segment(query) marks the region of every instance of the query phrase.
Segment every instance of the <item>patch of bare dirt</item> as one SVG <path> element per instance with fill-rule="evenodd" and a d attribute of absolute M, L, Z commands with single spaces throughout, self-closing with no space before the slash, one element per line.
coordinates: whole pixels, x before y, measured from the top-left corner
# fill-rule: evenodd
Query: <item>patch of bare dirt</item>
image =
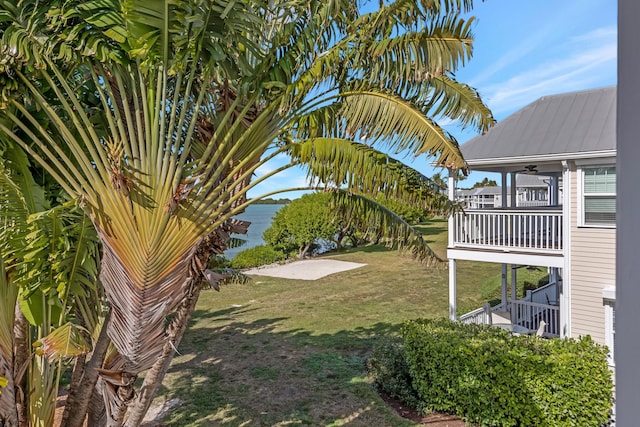
<path fill-rule="evenodd" d="M 469 427 L 461 418 L 452 415 L 440 413 L 433 413 L 426 415 L 422 415 L 415 409 L 405 406 L 396 400 L 386 395 L 381 394 L 382 399 L 402 417 L 423 425 L 431 427 Z"/>

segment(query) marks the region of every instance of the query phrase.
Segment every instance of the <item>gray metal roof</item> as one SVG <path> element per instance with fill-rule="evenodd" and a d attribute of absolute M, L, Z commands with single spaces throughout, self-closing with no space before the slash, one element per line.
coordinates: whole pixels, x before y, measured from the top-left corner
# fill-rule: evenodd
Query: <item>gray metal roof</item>
<path fill-rule="evenodd" d="M 524 157 L 538 158 L 558 155 L 616 150 L 615 130 L 616 114 L 616 87 L 602 88 L 542 97 L 501 121 L 483 135 L 477 136 L 461 146 L 462 153 L 470 165 L 482 160 Z"/>
<path fill-rule="evenodd" d="M 516 175 L 516 183 L 517 187 L 538 187 L 545 188 L 549 185 L 546 181 L 550 178 L 546 176 L 535 175 L 521 174 Z"/>

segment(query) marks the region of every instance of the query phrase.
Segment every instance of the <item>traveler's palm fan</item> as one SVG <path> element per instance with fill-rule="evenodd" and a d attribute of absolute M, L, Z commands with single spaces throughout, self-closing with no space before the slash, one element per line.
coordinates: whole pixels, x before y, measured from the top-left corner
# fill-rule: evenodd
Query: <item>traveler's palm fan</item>
<path fill-rule="evenodd" d="M 427 178 L 385 153 L 433 156 L 440 166 L 464 170 L 465 164 L 455 139 L 433 120 L 442 116 L 484 131 L 494 120 L 474 90 L 452 78 L 452 74 L 471 54 L 470 23 L 456 14 L 471 7 L 471 0 L 399 0 L 362 14 L 354 0 L 176 1 L 101 0 L 64 2 L 37 16 L 46 24 L 37 30 L 56 34 L 45 41 L 10 27 L 4 34 L 4 44 L 13 46 L 15 76 L 26 97 L 7 97 L 5 114 L 14 124 L 0 127 L 50 173 L 70 196 L 79 198 L 98 231 L 103 247 L 101 278 L 113 312 L 107 329 L 118 354 L 107 361 L 103 386 L 112 418 L 121 419 L 114 411 L 127 397 L 117 393 L 118 384 L 109 375 L 134 375 L 150 367 L 161 354 L 166 338 L 166 318 L 202 279 L 209 254 L 222 252 L 231 232 L 244 232 L 247 224 L 232 219 L 252 202 L 245 194 L 257 184 L 295 165 L 306 169 L 311 183 L 336 191 L 336 201 L 375 213 L 390 234 L 424 260 L 434 257 L 429 248 L 407 224 L 372 200 L 378 194 L 427 208 L 443 202 Z M 258 170 L 273 158 L 289 160 L 261 175 Z M 34 106 L 48 117 L 46 123 L 31 114 Z M 28 67 L 36 63 L 37 73 Z"/>

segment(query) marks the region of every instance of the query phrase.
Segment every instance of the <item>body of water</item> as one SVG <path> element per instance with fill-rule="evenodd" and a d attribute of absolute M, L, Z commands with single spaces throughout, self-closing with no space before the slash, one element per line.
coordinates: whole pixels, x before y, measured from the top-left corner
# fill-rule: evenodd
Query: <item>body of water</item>
<path fill-rule="evenodd" d="M 247 241 L 242 247 L 227 249 L 224 254 L 227 259 L 232 259 L 238 253 L 243 250 L 264 244 L 262 237 L 263 232 L 271 225 L 272 219 L 277 211 L 285 205 L 283 204 L 257 204 L 248 206 L 243 214 L 237 216 L 237 218 L 243 220 L 251 222 L 251 224 L 246 235 L 235 235 L 233 236 Z"/>

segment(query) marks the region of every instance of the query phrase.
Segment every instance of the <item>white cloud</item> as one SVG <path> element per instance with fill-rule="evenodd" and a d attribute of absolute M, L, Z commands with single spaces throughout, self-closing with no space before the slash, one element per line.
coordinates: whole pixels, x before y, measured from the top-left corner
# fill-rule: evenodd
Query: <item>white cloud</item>
<path fill-rule="evenodd" d="M 615 76 L 617 52 L 616 29 L 607 26 L 573 38 L 558 49 L 553 57 L 533 68 L 518 74 L 505 81 L 495 83 L 482 89 L 483 97 L 498 117 L 502 113 L 508 113 L 529 103 L 542 96 L 551 94 L 614 84 Z"/>

